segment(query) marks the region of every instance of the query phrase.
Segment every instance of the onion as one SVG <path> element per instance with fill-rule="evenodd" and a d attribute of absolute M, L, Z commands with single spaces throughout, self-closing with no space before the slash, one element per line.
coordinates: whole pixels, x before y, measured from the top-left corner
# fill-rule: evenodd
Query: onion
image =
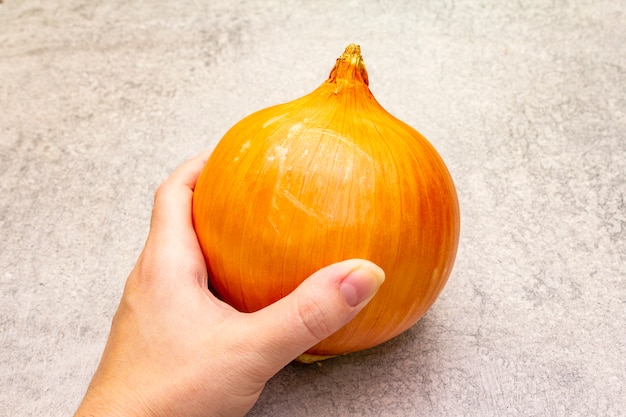
<path fill-rule="evenodd" d="M 350 44 L 338 59 L 327 80 L 313 92 L 293 101 L 261 110 L 248 116 L 233 126 L 217 145 L 198 179 L 193 198 L 194 226 L 209 269 L 211 290 L 219 297 L 240 311 L 251 312 L 261 309 L 293 291 L 304 279 L 323 266 L 350 258 L 369 259 L 384 269 L 387 278 L 374 298 L 354 319 L 330 337 L 320 342 L 299 359 L 307 362 L 372 347 L 393 338 L 417 322 L 438 297 L 451 272 L 458 244 L 460 224 L 458 201 L 453 181 L 443 161 L 431 144 L 418 132 L 383 109 L 368 89 L 368 77 L 358 45 Z"/>

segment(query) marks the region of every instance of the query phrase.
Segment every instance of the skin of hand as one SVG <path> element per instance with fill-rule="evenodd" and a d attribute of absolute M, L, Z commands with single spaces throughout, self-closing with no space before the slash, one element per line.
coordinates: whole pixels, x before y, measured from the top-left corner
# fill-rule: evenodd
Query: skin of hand
<path fill-rule="evenodd" d="M 297 356 L 336 331 L 355 316 L 371 299 L 384 280 L 384 272 L 370 261 L 355 259 L 343 261 L 323 268 L 308 278 L 293 292 L 270 306 L 253 313 L 241 313 L 216 298 L 208 289 L 207 268 L 192 223 L 192 196 L 197 178 L 208 157 L 208 152 L 183 163 L 156 191 L 149 234 L 145 246 L 127 280 L 119 307 L 113 319 L 110 334 L 99 365 L 75 416 L 243 416 L 251 409 L 269 379 Z"/>

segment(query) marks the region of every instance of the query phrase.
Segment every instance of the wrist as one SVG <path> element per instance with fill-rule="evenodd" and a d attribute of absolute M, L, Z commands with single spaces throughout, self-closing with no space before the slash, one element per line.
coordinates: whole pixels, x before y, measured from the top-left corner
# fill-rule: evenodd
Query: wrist
<path fill-rule="evenodd" d="M 132 398 L 127 393 L 115 392 L 111 390 L 100 389 L 99 387 L 90 386 L 86 394 L 73 417 L 151 417 L 151 413 L 138 398 Z"/>

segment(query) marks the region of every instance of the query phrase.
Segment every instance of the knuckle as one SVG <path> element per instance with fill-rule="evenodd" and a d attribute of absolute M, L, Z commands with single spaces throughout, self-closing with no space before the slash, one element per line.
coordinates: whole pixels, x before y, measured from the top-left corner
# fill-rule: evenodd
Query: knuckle
<path fill-rule="evenodd" d="M 316 340 L 321 340 L 327 337 L 334 332 L 333 326 L 331 324 L 327 313 L 321 304 L 311 299 L 309 299 L 298 305 L 298 311 L 300 319 L 306 332 Z"/>
<path fill-rule="evenodd" d="M 169 183 L 166 179 L 166 181 L 162 182 L 157 188 L 154 193 L 154 202 L 156 202 L 163 197 L 163 195 L 168 193 L 169 187 Z"/>

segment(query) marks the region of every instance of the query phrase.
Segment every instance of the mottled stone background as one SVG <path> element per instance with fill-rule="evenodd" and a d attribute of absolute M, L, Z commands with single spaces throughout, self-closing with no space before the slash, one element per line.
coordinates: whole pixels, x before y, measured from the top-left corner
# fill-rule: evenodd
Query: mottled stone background
<path fill-rule="evenodd" d="M 372 91 L 385 108 L 427 136 L 444 157 L 457 184 L 462 210 L 462 232 L 456 268 L 439 300 L 418 324 L 396 339 L 374 349 L 325 362 L 322 367 L 291 364 L 270 382 L 251 416 L 622 416 L 626 407 L 626 2 L 617 0 L 299 1 L 193 0 L 3 0 L 0 9 L 0 416 L 67 416 L 75 409 L 97 364 L 126 277 L 145 241 L 154 189 L 182 161 L 214 145 L 231 125 L 252 111 L 302 96 L 321 83 L 348 42 L 359 42 L 369 71 Z"/>

